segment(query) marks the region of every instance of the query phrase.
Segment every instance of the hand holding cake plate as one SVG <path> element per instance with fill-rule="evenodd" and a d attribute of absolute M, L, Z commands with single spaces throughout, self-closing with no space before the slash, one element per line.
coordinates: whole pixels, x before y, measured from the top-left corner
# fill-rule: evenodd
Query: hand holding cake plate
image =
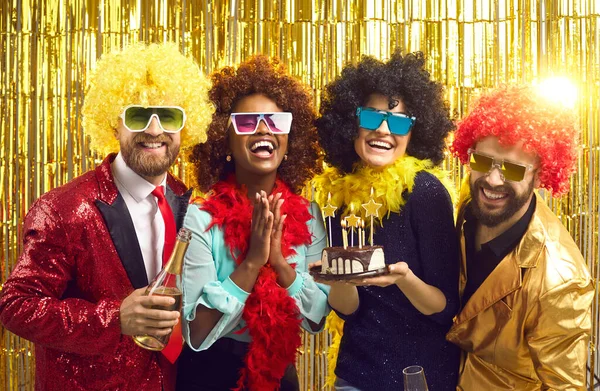
<path fill-rule="evenodd" d="M 361 281 L 353 282 L 354 285 L 361 286 L 374 286 L 385 287 L 396 284 L 400 285 L 400 281 L 408 276 L 411 272 L 406 262 L 398 262 L 398 263 L 386 265 L 388 270 L 388 273 L 383 274 L 376 276 L 364 278 Z"/>

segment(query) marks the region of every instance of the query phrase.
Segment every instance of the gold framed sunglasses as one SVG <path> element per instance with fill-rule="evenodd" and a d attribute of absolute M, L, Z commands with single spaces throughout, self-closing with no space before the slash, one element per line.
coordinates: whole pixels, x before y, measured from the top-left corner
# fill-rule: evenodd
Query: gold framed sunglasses
<path fill-rule="evenodd" d="M 520 182 L 524 179 L 526 173 L 533 169 L 533 165 L 514 162 L 508 160 L 496 158 L 477 151 L 473 149 L 468 149 L 469 157 L 469 167 L 473 170 L 488 175 L 495 168 L 497 168 L 503 181 Z"/>

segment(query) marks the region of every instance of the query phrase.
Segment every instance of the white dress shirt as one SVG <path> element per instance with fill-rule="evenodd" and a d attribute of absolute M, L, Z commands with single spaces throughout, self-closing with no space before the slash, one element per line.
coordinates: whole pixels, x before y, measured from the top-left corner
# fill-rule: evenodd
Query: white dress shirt
<path fill-rule="evenodd" d="M 136 234 L 143 258 L 149 283 L 158 273 L 162 267 L 162 259 L 165 231 L 164 222 L 158 206 L 156 197 L 151 194 L 155 186 L 134 172 L 125 162 L 120 152 L 111 165 L 112 173 L 117 187 L 124 200 L 132 219 Z M 166 174 L 160 185 L 166 193 Z"/>

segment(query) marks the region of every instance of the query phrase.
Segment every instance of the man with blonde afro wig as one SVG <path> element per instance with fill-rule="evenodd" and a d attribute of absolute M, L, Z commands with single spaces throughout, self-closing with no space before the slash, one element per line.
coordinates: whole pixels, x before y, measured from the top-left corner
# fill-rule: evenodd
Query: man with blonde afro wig
<path fill-rule="evenodd" d="M 451 149 L 469 169 L 459 205 L 457 228 L 460 234 L 462 252 L 461 273 L 459 281 L 462 308 L 446 338 L 463 349 L 457 390 L 585 390 L 587 351 L 591 321 L 590 307 L 594 294 L 593 284 L 581 253 L 568 232 L 534 189 L 543 187 L 557 196 L 569 190 L 569 176 L 574 172 L 578 149 L 578 133 L 574 116 L 568 109 L 546 99 L 531 86 L 512 86 L 498 89 L 482 97 L 470 113 L 460 122 Z"/>
<path fill-rule="evenodd" d="M 36 390 L 85 390 L 158 391 L 174 389 L 176 359 L 182 343 L 178 327 L 179 312 L 156 308 L 169 307 L 176 301 L 171 297 L 143 296 L 145 288 L 161 269 L 173 249 L 176 231 L 182 224 L 190 194 L 184 184 L 167 172 L 181 149 L 206 140 L 205 132 L 214 110 L 208 99 L 209 83 L 192 59 L 182 55 L 174 44 L 137 45 L 103 56 L 90 80 L 90 85 L 83 108 L 83 124 L 93 150 L 110 153 L 99 167 L 40 197 L 31 208 L 23 224 L 23 250 L 17 265 L 4 285 L 0 299 L 0 320 L 7 329 L 36 344 Z M 173 331 L 171 341 L 162 352 L 146 350 L 135 344 L 132 335 L 165 336 Z"/>

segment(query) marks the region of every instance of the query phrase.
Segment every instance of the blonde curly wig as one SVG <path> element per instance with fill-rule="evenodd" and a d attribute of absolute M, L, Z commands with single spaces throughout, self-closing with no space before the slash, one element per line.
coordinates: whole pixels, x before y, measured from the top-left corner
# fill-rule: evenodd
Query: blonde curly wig
<path fill-rule="evenodd" d="M 159 44 L 135 44 L 122 50 L 103 55 L 89 79 L 89 85 L 82 110 L 84 133 L 90 137 L 90 146 L 92 150 L 105 154 L 119 150 L 119 143 L 115 136 L 119 118 L 126 106 L 134 104 L 146 106 L 160 105 L 181 107 L 185 110 L 187 118 L 181 137 L 181 148 L 184 149 L 206 141 L 206 130 L 211 120 L 214 108 L 208 97 L 210 82 L 201 71 L 192 58 L 184 56 L 173 42 Z"/>

